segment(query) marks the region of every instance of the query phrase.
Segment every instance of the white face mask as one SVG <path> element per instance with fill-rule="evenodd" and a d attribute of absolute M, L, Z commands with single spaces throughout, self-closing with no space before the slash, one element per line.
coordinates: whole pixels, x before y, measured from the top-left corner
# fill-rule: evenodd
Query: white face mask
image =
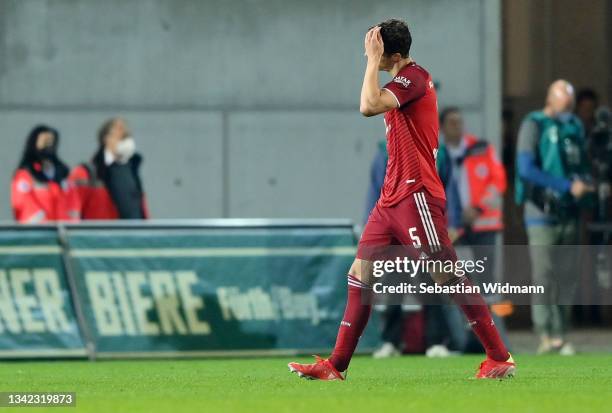
<path fill-rule="evenodd" d="M 121 161 L 126 162 L 133 156 L 136 150 L 135 140 L 131 137 L 126 137 L 117 143 L 116 150 L 116 154 L 117 158 Z"/>

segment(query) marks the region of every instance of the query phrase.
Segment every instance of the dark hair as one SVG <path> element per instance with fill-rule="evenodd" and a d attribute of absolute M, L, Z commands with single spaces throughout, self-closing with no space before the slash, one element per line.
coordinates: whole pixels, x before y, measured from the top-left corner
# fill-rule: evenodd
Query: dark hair
<path fill-rule="evenodd" d="M 585 88 L 580 90 L 577 94 L 576 101 L 576 103 L 579 103 L 584 100 L 591 100 L 595 102 L 597 104 L 599 100 L 599 98 L 597 94 L 593 89 L 589 88 Z"/>
<path fill-rule="evenodd" d="M 51 133 L 54 137 L 53 149 L 57 150 L 59 139 L 59 134 L 57 130 L 46 125 L 41 124 L 34 127 L 29 133 L 26 139 L 21 159 L 18 166 L 20 168 L 26 168 L 41 160 L 40 159 L 39 152 L 36 146 L 38 137 L 42 133 Z"/>
<path fill-rule="evenodd" d="M 459 107 L 454 106 L 450 106 L 445 108 L 440 112 L 439 119 L 440 124 L 442 125 L 448 116 L 454 113 L 461 114 L 461 109 L 460 111 Z"/>
<path fill-rule="evenodd" d="M 36 146 L 37 144 L 38 136 L 42 133 L 50 133 L 54 136 L 54 140 L 52 148 L 56 152 L 59 145 L 59 141 L 60 137 L 59 133 L 56 129 L 44 124 L 39 124 L 30 131 L 26 139 L 21 159 L 18 165 L 18 169 L 28 169 L 35 177 L 38 181 L 48 181 L 48 178 L 36 168 L 33 166 L 37 163 L 41 161 L 40 153 Z M 68 167 L 55 156 L 49 160 L 54 163 L 56 170 L 56 175 L 54 179 L 59 182 L 65 178 L 68 174 Z"/>
<path fill-rule="evenodd" d="M 396 19 L 390 19 L 378 24 L 384 45 L 384 54 L 388 56 L 398 53 L 404 58 L 409 56 L 412 40 L 411 34 L 407 24 L 404 21 Z"/>

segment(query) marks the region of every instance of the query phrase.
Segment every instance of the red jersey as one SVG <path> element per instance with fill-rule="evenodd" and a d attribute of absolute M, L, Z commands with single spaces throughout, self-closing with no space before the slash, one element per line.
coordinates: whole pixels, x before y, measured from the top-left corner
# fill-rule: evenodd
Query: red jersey
<path fill-rule="evenodd" d="M 399 72 L 383 89 L 392 94 L 398 102 L 398 107 L 385 113 L 384 117 L 386 130 L 388 159 L 384 183 L 378 203 L 383 207 L 393 206 L 412 194 L 424 189 L 433 197 L 445 199 L 444 189 L 436 169 L 436 157 L 438 149 L 438 133 L 439 127 L 436 92 L 430 74 L 416 63 L 412 62 L 403 68 Z"/>

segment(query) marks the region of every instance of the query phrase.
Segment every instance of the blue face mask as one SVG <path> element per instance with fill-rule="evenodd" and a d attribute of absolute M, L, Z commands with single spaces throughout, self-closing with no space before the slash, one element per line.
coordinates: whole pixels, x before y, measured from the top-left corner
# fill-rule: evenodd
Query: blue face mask
<path fill-rule="evenodd" d="M 556 115 L 557 120 L 563 123 L 567 123 L 568 122 L 572 119 L 573 115 L 571 112 L 561 112 Z"/>

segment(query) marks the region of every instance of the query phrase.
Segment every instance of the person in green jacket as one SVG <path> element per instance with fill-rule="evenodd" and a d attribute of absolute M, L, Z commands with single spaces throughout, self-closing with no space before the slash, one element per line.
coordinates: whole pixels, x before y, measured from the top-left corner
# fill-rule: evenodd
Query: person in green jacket
<path fill-rule="evenodd" d="M 573 354 L 575 350 L 565 337 L 568 327 L 570 305 L 573 301 L 576 283 L 579 276 L 577 248 L 557 247 L 561 245 L 578 245 L 578 217 L 581 208 L 588 207 L 590 194 L 594 190 L 588 179 L 589 168 L 583 127 L 580 121 L 572 112 L 575 100 L 573 86 L 565 80 L 556 80 L 549 88 L 545 106 L 542 110 L 529 113 L 522 122 L 519 133 L 517 148 L 517 172 L 515 186 L 516 201 L 524 206 L 524 216 L 532 264 L 532 284 L 543 286 L 545 291 L 542 296 L 534 297 L 532 308 L 532 319 L 535 330 L 540 338 L 539 353 L 557 352 L 567 355 Z"/>

